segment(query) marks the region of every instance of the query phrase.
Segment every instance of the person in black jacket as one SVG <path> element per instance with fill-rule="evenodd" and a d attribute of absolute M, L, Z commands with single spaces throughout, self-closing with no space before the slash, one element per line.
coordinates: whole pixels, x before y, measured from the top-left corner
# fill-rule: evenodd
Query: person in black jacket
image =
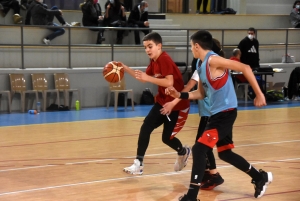
<path fill-rule="evenodd" d="M 130 13 L 128 20 L 128 23 L 130 27 L 131 27 L 140 28 L 138 27 L 145 28 L 149 28 L 148 13 L 148 4 L 146 1 L 142 1 L 141 3 L 136 5 Z M 140 39 L 139 32 L 140 30 L 136 30 L 134 32 L 135 40 L 135 44 L 141 44 Z M 141 30 L 145 35 L 149 34 L 149 30 Z"/>
<path fill-rule="evenodd" d="M 7 13 L 8 13 L 10 9 L 13 9 L 14 11 L 13 20 L 15 24 L 22 24 L 22 17 L 20 15 L 20 6 L 18 1 L 16 0 L 0 0 L 0 12 L 3 18 L 4 17 L 5 17 Z"/>
<path fill-rule="evenodd" d="M 48 9 L 46 4 L 43 4 L 43 0 L 35 0 L 30 3 L 27 13 L 25 23 L 26 25 L 30 25 L 31 18 L 32 20 L 33 25 L 40 25 L 55 26 L 53 27 L 59 26 L 59 25 L 53 22 L 55 16 L 60 23 L 64 26 L 72 26 L 66 22 L 62 16 L 62 11 L 60 10 L 55 6 L 50 9 Z M 54 32 L 52 33 L 44 38 L 43 37 L 43 41 L 46 45 L 50 45 L 51 41 L 52 40 L 58 36 L 63 35 L 66 31 L 62 28 L 50 28 L 48 29 Z"/>
<path fill-rule="evenodd" d="M 238 46 L 241 52 L 241 62 L 245 64 L 247 64 L 253 69 L 258 68 L 260 67 L 259 62 L 260 58 L 259 57 L 259 43 L 257 39 L 255 38 L 256 30 L 252 27 L 248 29 L 248 36 L 241 40 Z"/>
<path fill-rule="evenodd" d="M 126 18 L 125 9 L 124 7 L 119 0 L 110 0 L 106 2 L 105 7 L 105 12 L 104 21 L 107 26 L 114 27 L 126 27 Z M 117 33 L 117 39 L 116 44 L 122 44 L 124 30 L 118 30 Z"/>
<path fill-rule="evenodd" d="M 97 0 L 87 0 L 86 3 L 81 4 L 80 6 L 83 13 L 82 22 L 84 26 L 99 27 L 104 27 L 104 18 L 102 14 L 101 7 Z M 104 29 L 90 29 L 93 31 L 98 31 L 98 34 L 96 44 L 101 44 L 104 39 L 103 37 Z"/>

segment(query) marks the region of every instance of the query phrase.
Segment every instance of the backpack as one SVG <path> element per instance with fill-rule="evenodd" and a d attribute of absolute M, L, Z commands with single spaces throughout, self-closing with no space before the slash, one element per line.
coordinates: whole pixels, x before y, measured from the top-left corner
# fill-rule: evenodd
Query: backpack
<path fill-rule="evenodd" d="M 146 88 L 142 93 L 141 99 L 140 102 L 141 105 L 153 105 L 154 103 L 154 97 L 150 89 L 148 88 Z"/>
<path fill-rule="evenodd" d="M 269 101 L 282 101 L 284 100 L 284 96 L 282 92 L 273 90 L 269 90 L 268 92 L 267 90 L 266 96 L 266 100 Z"/>

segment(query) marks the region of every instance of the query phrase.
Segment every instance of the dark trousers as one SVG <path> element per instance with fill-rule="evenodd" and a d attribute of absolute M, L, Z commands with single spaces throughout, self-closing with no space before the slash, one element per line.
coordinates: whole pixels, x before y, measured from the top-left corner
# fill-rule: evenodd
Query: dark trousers
<path fill-rule="evenodd" d="M 149 30 L 135 30 L 134 33 L 135 40 L 135 44 L 141 44 L 139 32 L 142 31 L 146 36 L 149 32 Z M 136 24 L 130 26 L 133 26 L 131 27 L 138 28 L 148 28 L 150 27 L 143 26 L 139 26 Z"/>
<path fill-rule="evenodd" d="M 58 36 L 63 35 L 65 32 L 66 31 L 62 28 L 50 28 L 48 29 L 54 32 L 52 33 L 46 37 L 47 39 L 52 40 Z M 62 16 L 63 15 L 57 14 L 53 15 L 49 15 L 48 17 L 48 21 L 51 23 L 48 25 L 52 25 L 56 27 L 60 25 L 57 25 L 59 24 L 53 23 L 54 17 L 54 15 L 57 19 L 61 24 L 65 24 L 65 21 Z M 59 9 L 55 6 L 51 8 L 51 10 L 55 10 Z"/>
<path fill-rule="evenodd" d="M 4 11 L 3 11 L 6 15 L 10 9 L 13 9 L 14 13 L 15 14 L 20 14 L 20 9 L 19 2 L 15 0 L 14 0 L 10 2 L 6 4 L 6 3 L 1 5 L 4 7 Z"/>
<path fill-rule="evenodd" d="M 204 13 L 207 12 L 206 10 L 208 2 L 208 0 L 203 0 L 203 11 Z M 197 0 L 197 10 L 200 10 L 201 4 L 202 4 L 202 0 Z"/>

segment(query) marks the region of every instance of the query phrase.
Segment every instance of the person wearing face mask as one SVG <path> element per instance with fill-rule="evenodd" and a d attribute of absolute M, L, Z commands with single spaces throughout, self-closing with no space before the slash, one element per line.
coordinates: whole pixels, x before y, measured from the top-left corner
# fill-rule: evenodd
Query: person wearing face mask
<path fill-rule="evenodd" d="M 130 27 L 141 28 L 149 28 L 148 13 L 148 4 L 146 1 L 142 1 L 141 3 L 136 5 L 130 13 L 128 20 L 128 23 Z M 134 32 L 135 40 L 135 44 L 141 44 L 140 39 L 139 31 L 142 31 L 146 36 L 149 32 L 149 30 L 135 30 Z"/>
<path fill-rule="evenodd" d="M 259 43 L 257 39 L 255 38 L 256 30 L 252 27 L 251 26 L 248 30 L 248 34 L 245 38 L 241 40 L 238 46 L 241 52 L 241 59 L 240 57 L 241 62 L 248 65 L 253 69 L 259 68 L 260 67 L 259 62 L 260 58 L 259 57 Z"/>
<path fill-rule="evenodd" d="M 82 22 L 84 26 L 97 27 L 104 27 L 104 23 L 103 22 L 104 18 L 102 14 L 101 7 L 97 0 L 87 0 L 86 2 L 80 5 L 83 14 L 82 21 Z M 101 44 L 104 39 L 103 35 L 104 31 L 104 29 L 89 29 L 93 31 L 98 31 L 98 34 L 96 44 Z"/>
<path fill-rule="evenodd" d="M 290 21 L 293 27 L 296 28 L 300 28 L 300 0 L 296 0 L 293 5 L 293 8 L 290 14 Z"/>
<path fill-rule="evenodd" d="M 125 9 L 124 7 L 119 0 L 110 0 L 106 2 L 105 7 L 104 23 L 108 26 L 113 27 L 126 27 L 126 18 Z M 117 37 L 116 44 L 122 44 L 123 37 L 124 33 L 124 30 L 118 30 L 117 33 Z"/>
<path fill-rule="evenodd" d="M 60 22 L 62 26 L 71 26 L 71 25 L 67 23 L 64 19 L 62 15 L 62 11 L 60 10 L 55 6 L 50 9 L 48 9 L 46 4 L 43 3 L 43 0 L 35 0 L 30 3 L 27 13 L 25 22 L 26 26 L 32 24 L 30 23 L 32 20 L 33 25 L 43 25 L 56 27 L 61 25 L 59 25 L 53 22 L 54 18 L 55 16 L 59 22 Z M 42 40 L 44 44 L 49 45 L 50 45 L 51 41 L 58 36 L 63 35 L 66 31 L 62 28 L 50 28 L 48 29 L 54 32 L 47 36 Z"/>

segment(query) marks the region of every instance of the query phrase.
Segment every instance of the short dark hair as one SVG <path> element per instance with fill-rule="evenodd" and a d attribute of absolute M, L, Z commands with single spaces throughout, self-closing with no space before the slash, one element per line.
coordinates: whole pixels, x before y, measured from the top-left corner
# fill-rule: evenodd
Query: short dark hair
<path fill-rule="evenodd" d="M 190 39 L 194 44 L 198 43 L 202 49 L 207 50 L 212 50 L 213 44 L 213 40 L 212 36 L 209 31 L 203 30 L 201 30 L 191 35 Z"/>
<path fill-rule="evenodd" d="M 255 28 L 251 27 L 247 30 L 249 31 L 253 31 L 255 34 L 256 32 Z"/>
<path fill-rule="evenodd" d="M 300 0 L 296 0 L 293 5 L 293 8 L 295 8 L 296 4 L 299 3 L 300 3 Z"/>
<path fill-rule="evenodd" d="M 160 43 L 162 44 L 162 39 L 160 35 L 161 34 L 159 34 L 156 32 L 152 32 L 148 34 L 143 37 L 143 41 L 153 41 L 156 45 Z"/>

